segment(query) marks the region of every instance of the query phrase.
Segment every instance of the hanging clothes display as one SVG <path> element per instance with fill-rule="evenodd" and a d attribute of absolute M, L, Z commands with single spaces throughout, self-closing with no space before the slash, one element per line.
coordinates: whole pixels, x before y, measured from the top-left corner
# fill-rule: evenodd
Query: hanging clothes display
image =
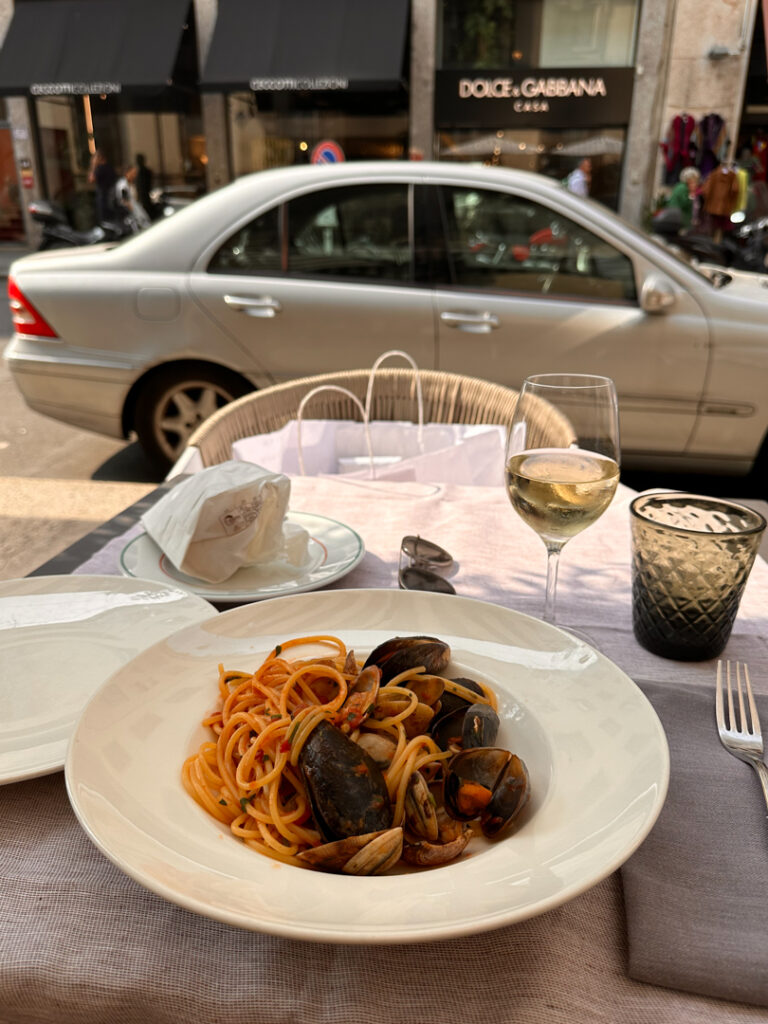
<path fill-rule="evenodd" d="M 728 165 L 721 165 L 712 171 L 703 184 L 702 191 L 704 198 L 704 210 L 709 214 L 719 217 L 729 217 L 737 207 L 739 196 L 739 180 L 734 168 Z"/>
<path fill-rule="evenodd" d="M 696 155 L 696 147 L 694 137 L 696 130 L 695 118 L 689 114 L 684 112 L 672 118 L 665 137 L 660 145 L 664 155 L 665 165 L 665 184 L 672 185 L 678 181 L 680 172 L 683 168 L 694 164 Z"/>
<path fill-rule="evenodd" d="M 768 175 L 768 139 L 763 129 L 758 129 L 752 139 L 752 152 L 759 164 L 759 168 L 757 168 L 753 174 L 753 181 L 760 181 L 765 182 Z"/>
<path fill-rule="evenodd" d="M 724 119 L 718 113 L 709 113 L 702 118 L 698 125 L 694 134 L 694 142 L 697 153 L 696 163 L 704 179 L 726 158 L 730 140 L 729 140 Z"/>
<path fill-rule="evenodd" d="M 739 197 L 739 182 L 735 167 L 728 165 L 722 164 L 712 171 L 702 185 L 703 206 L 708 222 L 709 230 L 718 242 L 723 233 L 731 228 L 730 216 L 737 208 Z"/>

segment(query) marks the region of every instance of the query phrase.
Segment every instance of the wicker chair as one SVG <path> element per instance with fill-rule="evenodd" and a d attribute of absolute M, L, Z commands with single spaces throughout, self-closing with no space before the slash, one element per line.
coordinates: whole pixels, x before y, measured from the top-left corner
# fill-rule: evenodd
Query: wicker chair
<path fill-rule="evenodd" d="M 250 393 L 233 401 L 212 415 L 193 432 L 184 451 L 168 476 L 177 476 L 193 461 L 208 467 L 230 459 L 233 442 L 254 435 L 276 431 L 295 418 L 301 399 L 315 388 L 324 385 L 335 385 L 348 389 L 364 404 L 371 370 L 360 369 L 301 378 Z M 423 402 L 425 423 L 510 424 L 518 397 L 517 391 L 480 379 L 441 371 L 419 370 Z M 416 374 L 409 368 L 389 368 L 376 370 L 370 413 L 371 420 L 415 420 L 417 404 Z M 349 397 L 337 391 L 325 391 L 310 399 L 303 411 L 307 419 L 361 420 L 359 409 Z M 563 436 L 571 437 L 570 430 L 564 425 Z"/>

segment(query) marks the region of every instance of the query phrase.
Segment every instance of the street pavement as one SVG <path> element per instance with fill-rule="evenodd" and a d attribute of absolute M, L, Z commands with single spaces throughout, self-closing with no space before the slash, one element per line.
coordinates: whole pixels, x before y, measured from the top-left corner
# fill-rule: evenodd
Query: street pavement
<path fill-rule="evenodd" d="M 0 579 L 18 578 L 27 574 L 48 559 L 143 496 L 159 482 L 159 475 L 151 469 L 137 445 L 105 438 L 66 426 L 33 412 L 25 405 L 4 363 L 0 362 Z M 6 302 L 0 302 L 0 347 L 4 349 L 10 330 Z"/>

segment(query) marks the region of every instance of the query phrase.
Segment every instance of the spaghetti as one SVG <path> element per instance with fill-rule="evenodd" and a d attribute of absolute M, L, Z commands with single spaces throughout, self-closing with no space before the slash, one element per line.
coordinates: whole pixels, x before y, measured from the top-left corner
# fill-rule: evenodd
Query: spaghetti
<path fill-rule="evenodd" d="M 363 666 L 338 636 L 318 635 L 291 639 L 275 647 L 253 674 L 219 668 L 217 709 L 202 719 L 213 735 L 183 764 L 182 781 L 187 791 L 201 807 L 247 845 L 272 858 L 301 866 L 300 854 L 326 842 L 315 822 L 300 762 L 302 750 L 320 721 L 330 721 L 356 742 L 367 733 L 384 739 L 391 755 L 383 773 L 392 808 L 392 826 L 404 824 L 408 784 L 414 771 L 433 779 L 453 751 L 442 750 L 426 730 L 434 711 L 427 712 L 416 691 L 431 677 L 420 664 L 397 675 L 384 686 L 358 692 Z M 496 708 L 495 695 L 484 685 L 480 696 L 460 683 L 440 677 L 442 688 L 471 703 L 482 702 Z M 288 654 L 309 643 L 327 649 L 327 656 L 296 660 Z"/>

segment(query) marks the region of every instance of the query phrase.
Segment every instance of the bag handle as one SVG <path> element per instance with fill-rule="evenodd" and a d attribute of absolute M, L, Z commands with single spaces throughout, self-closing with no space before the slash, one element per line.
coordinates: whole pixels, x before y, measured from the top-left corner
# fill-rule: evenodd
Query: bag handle
<path fill-rule="evenodd" d="M 400 350 L 388 350 L 380 355 L 375 361 L 370 372 L 367 388 L 364 414 L 366 422 L 369 422 L 375 373 L 384 360 L 393 356 L 403 357 L 412 367 L 416 375 L 417 405 L 418 424 L 417 437 L 419 449 L 423 451 L 423 423 L 424 417 L 422 388 L 419 368 L 412 356 L 407 352 Z"/>
<path fill-rule="evenodd" d="M 313 388 L 303 397 L 298 407 L 296 420 L 297 424 L 297 450 L 300 472 L 302 476 L 306 475 L 302 449 L 301 430 L 302 414 L 305 406 L 310 399 L 319 393 L 327 391 L 335 391 L 343 394 L 352 400 L 359 410 L 362 417 L 365 437 L 371 469 L 371 479 L 375 479 L 375 468 L 367 412 L 357 396 L 347 389 L 338 385 L 326 384 Z"/>

